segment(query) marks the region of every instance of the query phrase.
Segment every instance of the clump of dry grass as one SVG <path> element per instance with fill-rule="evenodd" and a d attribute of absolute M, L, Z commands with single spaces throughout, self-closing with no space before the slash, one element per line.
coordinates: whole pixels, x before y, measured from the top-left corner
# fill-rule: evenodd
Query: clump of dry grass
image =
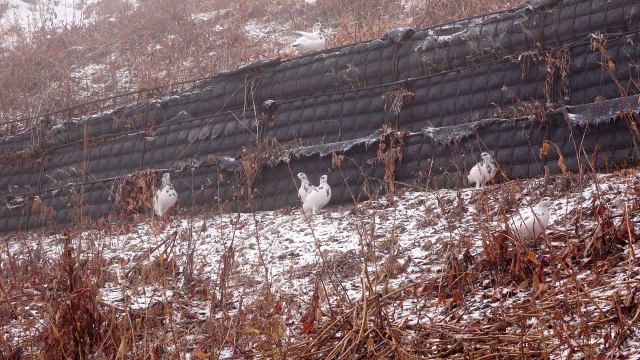
<path fill-rule="evenodd" d="M 415 96 L 415 92 L 410 89 L 408 85 L 404 84 L 395 89 L 389 91 L 382 96 L 385 101 L 385 105 L 384 107 L 385 111 L 391 112 L 397 116 L 400 112 L 404 104 L 409 101 Z"/>
<path fill-rule="evenodd" d="M 531 358 L 569 352 L 580 353 L 591 346 L 612 354 L 625 344 L 639 318 L 637 287 L 634 281 L 606 282 L 605 275 L 633 262 L 628 250 L 637 245 L 639 235 L 631 224 L 637 217 L 639 200 L 616 212 L 604 200 L 609 194 L 603 185 L 592 199 L 583 199 L 589 210 L 582 215 L 594 222 L 574 234 L 573 230 L 548 232 L 547 238 L 522 241 L 509 233 L 484 228 L 481 249 L 475 253 L 472 242 L 451 228 L 451 239 L 439 245 L 435 256 L 443 259 L 441 268 L 431 272 L 421 264 L 425 259 L 412 259 L 398 243 L 396 227 L 377 244 L 376 219 L 385 215 L 380 207 L 397 206 L 391 197 L 377 207 L 366 204 L 353 216 L 362 242 L 360 252 L 329 254 L 318 241 L 316 245 L 322 261 L 305 274 L 314 284 L 308 292 L 290 293 L 272 289 L 269 274 L 272 270 L 259 249 L 264 235 L 256 224 L 256 238 L 260 254 L 255 269 L 263 281 L 247 277 L 241 270 L 235 242 L 226 244 L 215 279 L 187 270 L 188 254 L 177 252 L 180 242 L 195 241 L 203 229 L 174 231 L 145 248 L 123 265 L 123 301 L 118 305 L 101 304 L 98 289 L 106 283 L 118 283 L 117 276 L 100 271 L 108 264 L 99 251 L 100 238 L 81 240 L 67 233 L 61 238 L 64 246 L 59 262 L 48 261 L 46 256 L 25 246 L 27 257 L 2 256 L 1 299 L 13 299 L 0 307 L 0 321 L 5 324 L 25 313 L 25 305 L 39 304 L 46 317 L 39 336 L 18 341 L 24 354 L 43 352 L 50 358 L 63 358 L 83 352 L 89 356 L 171 358 L 184 351 L 203 359 L 219 356 L 224 349 L 239 357 L 315 358 L 402 357 L 517 356 Z M 477 223 L 503 218 L 506 210 L 483 205 L 513 198 L 503 205 L 510 209 L 523 197 L 547 192 L 560 198 L 559 183 L 567 190 L 585 186 L 585 176 L 556 175 L 525 185 L 521 180 L 489 187 L 474 195 L 468 203 L 452 193 L 440 197 L 433 203 L 450 222 L 458 221 L 464 208 L 472 205 L 479 209 Z M 129 304 L 127 294 L 143 292 L 148 285 L 174 289 L 173 295 L 156 297 L 145 306 Z M 349 298 L 342 281 L 355 278 L 360 280 L 361 295 Z M 396 281 L 415 263 L 423 274 L 411 282 Z M 193 305 L 204 302 L 211 310 L 205 318 L 193 315 Z M 467 316 L 479 306 L 478 301 L 488 305 L 482 317 Z M 635 180 L 628 189 L 640 200 L 640 186 Z M 43 284 L 51 284 L 43 294 L 30 291 Z M 232 231 L 248 224 L 235 221 L 230 224 Z M 13 344 L 4 347 L 0 337 L 0 350 L 6 355 Z M 590 272 L 598 276 L 586 278 L 576 275 Z M 635 173 L 628 171 L 623 175 L 633 180 Z M 379 267 L 370 266 L 379 260 Z M 589 329 L 589 336 L 580 332 Z"/>
<path fill-rule="evenodd" d="M 64 248 L 60 258 L 58 281 L 55 287 L 56 293 L 52 293 L 48 307 L 49 311 L 45 313 L 46 329 L 42 335 L 43 339 L 43 353 L 45 358 L 52 359 L 86 358 L 95 351 L 95 347 L 99 344 L 102 335 L 101 330 L 103 317 L 98 308 L 97 295 L 97 290 L 93 285 L 82 265 L 77 263 L 77 257 L 74 253 L 70 232 L 65 232 L 63 236 Z"/>
<path fill-rule="evenodd" d="M 132 213 L 144 208 L 148 209 L 153 207 L 153 197 L 156 189 L 157 175 L 155 171 L 151 170 L 137 172 L 132 175 L 117 179 L 113 182 L 111 192 L 114 202 L 127 213 Z"/>
<path fill-rule="evenodd" d="M 383 125 L 377 132 L 379 141 L 376 156 L 376 160 L 384 165 L 385 169 L 384 179 L 386 191 L 392 195 L 395 191 L 396 187 L 395 182 L 395 166 L 402 161 L 402 157 L 404 145 L 404 139 L 407 134 L 405 131 L 390 132 L 391 128 L 387 125 Z"/>
<path fill-rule="evenodd" d="M 571 235 L 563 232 L 551 232 L 542 239 L 523 240 L 515 238 L 508 230 L 495 233 L 488 231 L 484 234 L 483 250 L 474 257 L 470 254 L 468 241 L 456 238 L 445 244 L 442 254 L 446 259 L 440 272 L 425 276 L 425 283 L 405 285 L 390 292 L 365 291 L 368 287 L 363 285 L 363 296 L 350 306 L 314 317 L 313 338 L 289 347 L 301 358 L 397 357 L 460 358 L 503 357 L 538 358 L 552 355 L 589 353 L 597 345 L 603 354 L 614 354 L 633 332 L 632 328 L 640 318 L 640 308 L 637 299 L 638 285 L 631 279 L 617 283 L 603 282 L 599 275 L 611 271 L 629 256 L 636 257 L 620 250 L 631 249 L 640 237 L 630 225 L 630 210 L 637 213 L 638 207 L 624 211 L 613 220 L 599 199 L 605 194 L 598 192 L 593 196 L 591 215 L 596 222 L 591 231 L 587 231 L 587 241 L 570 241 Z M 414 318 L 410 321 L 392 317 L 398 299 L 415 299 Z M 422 320 L 421 307 L 436 302 L 442 310 Z M 438 202 L 443 212 L 456 204 L 443 200 Z M 583 177 L 574 176 L 568 179 L 575 185 L 584 183 Z M 318 309 L 318 300 L 312 297 L 310 309 Z M 468 314 L 473 307 L 481 311 L 481 316 Z M 579 279 L 576 275 L 593 272 L 594 276 Z M 506 189 L 513 192 L 524 190 L 516 185 Z M 486 306 L 477 307 L 478 294 Z M 500 216 L 499 212 L 484 214 L 489 217 Z M 488 191 L 478 197 L 495 196 Z M 363 273 L 361 282 L 366 283 L 367 276 Z M 309 309 L 302 320 L 308 319 Z M 607 289 L 618 289 L 611 294 Z"/>

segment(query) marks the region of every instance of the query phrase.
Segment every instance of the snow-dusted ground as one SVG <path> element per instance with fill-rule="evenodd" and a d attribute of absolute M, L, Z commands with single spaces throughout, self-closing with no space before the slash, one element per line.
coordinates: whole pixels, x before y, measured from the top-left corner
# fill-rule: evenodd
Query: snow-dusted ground
<path fill-rule="evenodd" d="M 7 6 L 7 11 L 0 20 L 0 30 L 10 26 L 17 25 L 28 31 L 44 26 L 49 27 L 74 26 L 81 26 L 91 21 L 91 17 L 84 14 L 87 7 L 96 3 L 101 0 L 51 0 L 39 1 L 9 0 L 0 0 L 0 5 Z"/>
<path fill-rule="evenodd" d="M 386 285 L 380 279 L 388 277 L 387 291 L 405 288 L 404 297 L 396 302 L 392 319 L 409 327 L 422 323 L 455 325 L 457 329 L 487 329 L 497 325 L 497 317 L 528 317 L 523 325 L 511 325 L 504 330 L 504 334 L 537 334 L 554 335 L 558 321 L 569 327 L 587 318 L 597 323 L 613 313 L 614 303 L 609 299 L 615 291 L 623 298 L 638 282 L 640 275 L 640 251 L 637 240 L 640 233 L 640 179 L 638 170 L 632 169 L 612 174 L 559 176 L 542 179 L 508 182 L 476 190 L 471 189 L 430 191 L 403 190 L 395 199 L 389 197 L 354 205 L 335 206 L 314 217 L 305 218 L 298 208 L 248 214 L 212 214 L 193 217 L 175 216 L 167 222 L 141 216 L 136 224 L 121 224 L 102 231 L 93 230 L 74 235 L 74 246 L 83 250 L 82 258 L 100 260 L 101 271 L 110 274 L 100 286 L 100 299 L 103 305 L 121 309 L 144 310 L 158 304 L 173 303 L 175 315 L 179 324 L 218 318 L 258 300 L 267 284 L 276 298 L 287 304 L 284 315 L 288 335 L 301 334 L 300 318 L 319 278 L 323 279 L 327 292 L 326 304 L 355 304 L 363 294 L 361 275 L 366 264 L 375 289 L 381 293 Z M 525 243 L 534 254 L 528 261 L 544 263 L 545 288 L 537 293 L 529 282 L 500 281 L 507 275 L 482 269 L 487 244 L 504 228 L 504 221 L 517 207 L 532 204 L 544 196 L 552 197 L 551 217 L 546 240 Z M 594 261 L 585 255 L 570 252 L 590 239 L 596 225 L 593 213 L 598 197 L 610 213 L 615 226 L 619 226 L 624 206 L 629 210 L 636 243 L 619 249 L 617 264 L 602 259 Z M 61 235 L 43 237 L 41 233 L 29 233 L 24 239 L 8 238 L 8 252 L 25 261 L 34 254 L 45 254 L 48 261 L 55 262 L 62 250 Z M 22 316 L 2 324 L 5 338 L 16 344 L 42 329 L 43 303 L 31 302 L 26 306 L 17 299 L 14 305 Z M 222 312 L 218 306 L 211 312 L 211 300 L 221 273 L 223 253 L 231 247 L 235 252 L 233 269 L 228 280 L 231 297 Z M 478 279 L 468 290 L 446 287 L 451 258 L 462 261 L 470 256 L 473 260 L 470 269 L 478 274 Z M 639 356 L 638 316 L 616 356 Z M 591 334 L 594 354 L 603 350 L 607 330 L 594 325 Z M 559 321 L 553 304 L 559 302 L 576 306 Z M 552 340 L 559 347 L 552 352 L 552 358 L 562 358 L 568 354 L 565 340 Z M 192 247 L 193 283 L 185 284 L 185 265 Z M 540 314 L 527 314 L 533 303 L 539 302 Z M 158 278 L 158 264 L 172 269 Z M 397 272 L 389 272 L 387 264 L 395 261 Z M 429 284 L 437 284 L 439 291 L 424 290 Z M 0 257 L 0 264 L 6 263 L 4 251 Z M 463 302 L 456 298 L 455 292 L 463 294 Z M 560 258 L 570 267 L 557 265 Z M 579 282 L 583 295 L 575 293 Z M 194 352 L 194 344 L 185 352 Z M 636 297 L 634 310 L 640 302 Z"/>

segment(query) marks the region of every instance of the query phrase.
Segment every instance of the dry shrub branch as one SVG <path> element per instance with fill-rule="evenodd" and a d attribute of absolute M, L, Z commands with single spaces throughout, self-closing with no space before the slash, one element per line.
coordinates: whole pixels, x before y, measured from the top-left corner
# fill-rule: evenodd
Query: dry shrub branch
<path fill-rule="evenodd" d="M 391 112 L 398 116 L 404 104 L 411 100 L 415 96 L 415 92 L 409 88 L 409 84 L 403 83 L 401 86 L 394 90 L 390 90 L 382 95 L 385 103 L 384 110 Z"/>
<path fill-rule="evenodd" d="M 405 131 L 393 132 L 388 125 L 383 125 L 383 127 L 377 130 L 378 138 L 378 147 L 376 160 L 384 165 L 385 169 L 384 181 L 386 192 L 390 194 L 395 193 L 396 186 L 395 183 L 395 171 L 396 165 L 402 161 L 404 142 L 404 138 L 408 133 Z"/>
<path fill-rule="evenodd" d="M 141 208 L 153 208 L 153 197 L 156 189 L 157 179 L 157 173 L 153 170 L 144 170 L 125 177 L 119 178 L 114 181 L 111 189 L 111 193 L 117 205 L 128 213 L 132 213 Z"/>
<path fill-rule="evenodd" d="M 51 295 L 50 311 L 46 316 L 47 330 L 42 334 L 44 343 L 43 350 L 44 357 L 48 359 L 88 359 L 94 352 L 102 337 L 101 326 L 104 320 L 102 315 L 98 308 L 97 292 L 81 265 L 78 264 L 71 241 L 71 234 L 67 232 L 63 233 L 64 248 L 60 258 L 58 279 L 59 293 Z"/>

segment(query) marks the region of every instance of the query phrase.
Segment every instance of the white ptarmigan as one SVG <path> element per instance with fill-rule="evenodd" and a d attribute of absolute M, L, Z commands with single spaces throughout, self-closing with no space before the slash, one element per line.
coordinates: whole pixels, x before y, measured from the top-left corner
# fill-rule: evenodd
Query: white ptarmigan
<path fill-rule="evenodd" d="M 322 175 L 320 178 L 320 182 L 319 186 L 312 190 L 306 197 L 303 203 L 303 208 L 304 212 L 308 214 L 311 213 L 316 214 L 327 204 L 328 204 L 331 198 L 331 189 L 328 183 L 327 179 L 328 179 L 327 175 Z"/>
<path fill-rule="evenodd" d="M 178 195 L 171 182 L 170 177 L 170 173 L 164 173 L 162 179 L 162 184 L 161 188 L 156 191 L 154 198 L 154 213 L 158 216 L 162 216 L 171 208 L 177 203 Z"/>
<path fill-rule="evenodd" d="M 311 184 L 308 179 L 306 174 L 302 172 L 301 172 L 297 174 L 297 176 L 301 181 L 301 185 L 299 189 L 298 190 L 298 194 L 301 201 L 304 202 L 305 199 L 310 192 L 316 188 L 316 187 Z"/>
<path fill-rule="evenodd" d="M 497 165 L 491 154 L 487 152 L 481 153 L 481 159 L 477 164 L 473 166 L 468 176 L 468 180 L 469 184 L 475 183 L 477 189 L 483 186 L 494 178 L 497 172 Z"/>
<path fill-rule="evenodd" d="M 289 46 L 296 48 L 299 53 L 306 53 L 310 52 L 323 50 L 326 46 L 326 42 L 327 34 L 322 28 L 320 24 L 315 24 L 311 32 L 299 31 L 293 31 L 297 34 L 301 36 L 294 42 Z"/>
<path fill-rule="evenodd" d="M 545 232 L 549 222 L 550 214 L 549 206 L 551 203 L 550 199 L 545 198 L 532 207 L 529 206 L 521 208 L 513 215 L 509 219 L 508 223 L 511 230 L 514 235 L 523 240 L 536 238 Z"/>

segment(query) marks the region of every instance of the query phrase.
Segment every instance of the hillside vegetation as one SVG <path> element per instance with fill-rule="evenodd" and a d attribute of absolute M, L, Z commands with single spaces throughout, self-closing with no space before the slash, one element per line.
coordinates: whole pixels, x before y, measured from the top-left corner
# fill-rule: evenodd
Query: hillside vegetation
<path fill-rule="evenodd" d="M 296 55 L 288 46 L 295 38 L 294 30 L 309 30 L 317 21 L 330 30 L 329 47 L 375 38 L 396 27 L 423 27 L 516 6 L 519 2 L 500 0 L 490 2 L 457 0 L 439 2 L 410 0 L 318 0 L 314 2 L 300 0 L 258 1 L 232 0 L 72 1 L 78 13 L 61 18 L 59 1 L 47 0 L 28 2 L 11 0 L 3 5 L 0 1 L 0 45 L 0 123 L 26 117 L 30 117 L 104 97 L 214 75 L 260 59 L 286 58 Z M 100 105 L 78 109 L 74 115 L 98 111 Z M 25 19 L 40 19 L 34 23 Z M 112 109 L 114 103 L 104 104 Z M 16 12 L 23 17 L 16 20 Z"/>

